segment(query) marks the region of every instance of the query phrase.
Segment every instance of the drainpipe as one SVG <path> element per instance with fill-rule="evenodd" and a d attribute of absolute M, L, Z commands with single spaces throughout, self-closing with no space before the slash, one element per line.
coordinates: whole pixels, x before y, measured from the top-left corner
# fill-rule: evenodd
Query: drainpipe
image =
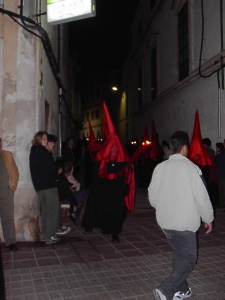
<path fill-rule="evenodd" d="M 221 103 L 221 89 L 224 89 L 224 69 L 223 67 L 217 72 L 218 88 L 218 141 L 221 141 Z M 224 45 L 224 41 L 223 36 L 224 32 L 223 23 L 223 0 L 220 0 L 220 27 L 221 45 L 221 53 L 222 53 Z M 223 63 L 223 59 L 221 56 L 221 66 Z M 220 71 L 221 73 L 221 82 L 220 79 Z"/>
<path fill-rule="evenodd" d="M 59 88 L 59 105 L 58 122 L 58 134 L 59 146 L 58 157 L 61 157 L 62 155 L 62 113 L 61 109 L 62 105 L 62 88 Z"/>
<path fill-rule="evenodd" d="M 61 157 L 62 153 L 62 87 L 60 87 L 59 90 L 59 101 L 58 124 L 58 131 L 59 149 L 58 156 Z M 59 71 L 60 71 L 61 63 L 61 25 L 58 25 L 58 60 Z"/>
<path fill-rule="evenodd" d="M 221 41 L 221 53 L 224 49 L 224 14 L 223 10 L 224 10 L 223 4 L 223 0 L 220 0 L 220 25 Z M 222 68 L 221 71 L 221 77 L 222 85 L 221 87 L 224 91 L 224 68 Z M 221 66 L 223 65 L 224 59 L 222 56 L 221 61 Z"/>
<path fill-rule="evenodd" d="M 221 141 L 221 92 L 220 79 L 219 72 L 217 72 L 218 88 L 218 141 Z"/>

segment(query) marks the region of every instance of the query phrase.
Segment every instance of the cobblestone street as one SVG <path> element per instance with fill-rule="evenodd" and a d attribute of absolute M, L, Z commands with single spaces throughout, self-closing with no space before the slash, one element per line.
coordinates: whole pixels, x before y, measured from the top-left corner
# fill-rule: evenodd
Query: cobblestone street
<path fill-rule="evenodd" d="M 7 300 L 38 300 L 75 299 L 80 300 L 88 299 L 92 300 L 123 299 L 130 299 L 147 300 L 155 299 L 152 292 L 161 280 L 170 272 L 171 252 L 160 229 L 156 223 L 154 210 L 148 203 L 146 189 L 138 189 L 136 196 L 136 211 L 127 217 L 120 239 L 120 243 L 112 244 L 110 236 L 104 235 L 99 231 L 85 232 L 82 228 L 73 226 L 71 231 L 59 244 L 49 245 L 40 242 L 34 243 L 18 242 L 18 252 L 11 253 L 3 244 L 2 251 Z M 215 226 L 213 233 L 209 235 L 205 234 L 203 225 L 199 231 L 199 255 L 198 264 L 188 280 L 194 295 L 189 299 L 198 300 L 225 300 L 225 212 L 219 208 L 216 213 Z"/>

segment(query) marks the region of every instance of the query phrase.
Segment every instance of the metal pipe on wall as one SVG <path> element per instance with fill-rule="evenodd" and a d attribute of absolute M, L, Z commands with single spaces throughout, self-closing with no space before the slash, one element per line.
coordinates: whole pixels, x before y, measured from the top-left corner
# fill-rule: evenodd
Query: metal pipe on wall
<path fill-rule="evenodd" d="M 221 90 L 224 89 L 224 69 L 223 67 L 217 72 L 218 88 L 218 141 L 221 141 L 221 106 L 222 108 Z M 224 46 L 224 41 L 223 37 L 224 31 L 224 27 L 223 20 L 224 16 L 223 11 L 223 1 L 225 0 L 220 0 L 220 33 L 221 41 L 221 53 L 222 53 Z M 224 60 L 222 56 L 221 59 L 221 67 L 222 65 Z M 220 71 L 221 73 L 221 79 L 220 76 Z"/>
<path fill-rule="evenodd" d="M 59 143 L 58 156 L 61 157 L 62 155 L 62 88 L 59 88 L 59 104 L 58 121 L 58 139 Z M 58 25 L 58 60 L 59 72 L 61 68 L 61 25 Z"/>

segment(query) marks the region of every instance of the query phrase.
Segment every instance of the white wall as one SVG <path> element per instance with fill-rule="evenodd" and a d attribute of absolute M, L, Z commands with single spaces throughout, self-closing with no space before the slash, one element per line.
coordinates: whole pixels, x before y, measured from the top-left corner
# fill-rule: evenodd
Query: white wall
<path fill-rule="evenodd" d="M 199 112 L 202 137 L 209 137 L 212 141 L 213 147 L 217 141 L 225 139 L 225 94 L 223 89 L 221 92 L 221 101 L 222 105 L 221 110 L 221 127 L 219 127 L 218 100 L 218 86 L 216 73 L 208 78 L 201 78 L 198 73 L 201 39 L 201 1 L 189 0 L 189 30 L 190 52 L 190 75 L 179 83 L 178 60 L 177 21 L 178 6 L 172 9 L 173 0 L 163 1 L 158 0 L 155 11 L 148 10 L 145 1 L 141 1 L 136 16 L 132 25 L 132 29 L 135 36 L 133 47 L 124 67 L 124 87 L 128 86 L 129 91 L 128 104 L 130 109 L 128 118 L 129 134 L 128 140 L 133 137 L 139 137 L 139 142 L 144 131 L 145 122 L 147 123 L 151 139 L 151 122 L 154 120 L 160 141 L 167 139 L 175 130 L 184 130 L 188 132 L 191 139 L 194 123 L 194 119 L 196 110 L 200 111 Z M 207 74 L 205 70 L 225 53 L 225 48 L 221 53 L 220 30 L 220 0 L 210 1 L 210 0 L 204 1 L 204 40 L 202 60 L 202 74 Z M 158 45 L 158 81 L 159 93 L 156 99 L 151 99 L 151 61 L 150 56 L 151 50 L 154 45 Z M 137 70 L 141 63 L 143 67 L 143 105 L 141 109 L 138 109 L 138 98 L 136 90 L 137 86 Z M 138 37 L 136 32 L 140 19 L 144 19 L 143 23 L 146 24 L 142 34 Z M 219 132 L 221 128 L 221 137 L 219 137 Z M 223 1 L 223 7 L 225 7 L 225 1 Z"/>

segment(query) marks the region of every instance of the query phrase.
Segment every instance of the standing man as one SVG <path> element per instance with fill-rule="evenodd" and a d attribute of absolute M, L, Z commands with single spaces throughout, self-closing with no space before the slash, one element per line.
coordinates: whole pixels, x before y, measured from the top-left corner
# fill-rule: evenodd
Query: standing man
<path fill-rule="evenodd" d="M 59 242 L 61 240 L 56 236 L 59 235 L 66 234 L 66 231 L 62 233 L 61 229 L 57 230 L 59 223 L 59 201 L 57 187 L 58 175 L 57 168 L 55 162 L 53 158 L 52 152 L 47 149 L 48 137 L 47 132 L 43 131 L 38 131 L 34 136 L 32 143 L 29 160 L 31 177 L 32 179 L 33 185 L 38 195 L 39 216 L 40 234 L 40 239 L 47 244 L 51 244 Z"/>
<path fill-rule="evenodd" d="M 173 252 L 173 256 L 172 271 L 169 275 L 154 291 L 154 295 L 157 300 L 184 299 L 188 298 L 192 295 L 190 287 L 188 289 L 187 279 L 196 264 L 197 256 L 197 243 L 196 232 L 199 228 L 202 220 L 205 224 L 206 233 L 212 232 L 213 210 L 207 191 L 203 182 L 201 170 L 187 158 L 189 141 L 188 134 L 182 131 L 178 131 L 171 136 L 170 145 L 173 152 L 169 159 L 161 163 L 155 168 L 151 182 L 148 190 L 150 203 L 156 210 L 156 218 L 159 225 L 162 229 Z"/>
<path fill-rule="evenodd" d="M 5 241 L 6 246 L 12 251 L 17 250 L 16 242 L 16 238 L 14 216 L 14 192 L 17 186 L 19 177 L 18 169 L 14 160 L 12 152 L 2 150 L 2 140 L 0 137 L 0 215 L 3 233 Z"/>

